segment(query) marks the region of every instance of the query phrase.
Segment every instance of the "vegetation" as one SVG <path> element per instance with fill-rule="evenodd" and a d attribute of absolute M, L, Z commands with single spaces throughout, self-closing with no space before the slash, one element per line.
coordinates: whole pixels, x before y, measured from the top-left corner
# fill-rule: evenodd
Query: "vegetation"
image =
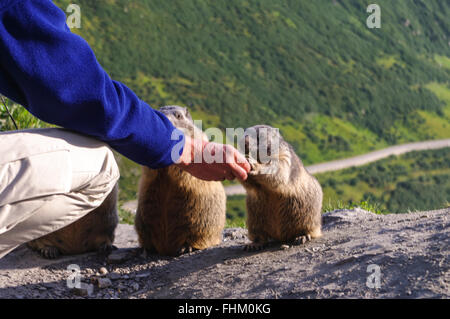
<path fill-rule="evenodd" d="M 351 168 L 335 172 L 324 173 L 317 176 L 324 190 L 324 202 L 325 210 L 342 205 L 351 205 L 362 202 L 377 203 L 377 211 L 383 212 L 402 213 L 413 211 L 427 210 L 448 207 L 450 203 L 450 148 L 439 150 L 412 152 L 399 157 L 394 156 L 357 168 Z"/>
<path fill-rule="evenodd" d="M 226 215 L 227 219 L 227 227 L 245 227 L 246 223 L 246 205 L 245 201 L 246 195 L 235 195 L 233 196 L 228 196 L 227 201 L 227 211 Z"/>
<path fill-rule="evenodd" d="M 119 223 L 125 224 L 134 225 L 135 216 L 134 214 L 123 209 L 119 206 L 118 211 L 119 219 Z"/>
<path fill-rule="evenodd" d="M 324 203 L 323 210 L 323 212 L 328 212 L 336 210 L 348 209 L 349 210 L 357 208 L 360 208 L 365 210 L 377 214 L 387 214 L 390 213 L 386 211 L 381 208 L 379 203 L 373 203 L 369 201 L 362 201 L 358 203 L 342 203 L 344 202 L 338 200 L 333 203 L 332 204 L 330 200 L 329 201 Z"/>
<path fill-rule="evenodd" d="M 46 123 L 38 119 L 31 114 L 23 107 L 6 98 L 2 97 L 0 100 L 0 131 L 9 131 L 17 129 L 15 128 L 14 121 L 19 129 L 46 127 L 51 126 Z M 14 120 L 11 119 L 8 113 L 8 109 Z"/>

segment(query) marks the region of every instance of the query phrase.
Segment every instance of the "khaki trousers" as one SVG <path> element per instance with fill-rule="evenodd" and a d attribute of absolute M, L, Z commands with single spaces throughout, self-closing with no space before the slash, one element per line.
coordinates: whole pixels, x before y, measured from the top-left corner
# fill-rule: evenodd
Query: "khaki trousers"
<path fill-rule="evenodd" d="M 38 238 L 55 231 L 79 219 L 99 206 L 111 192 L 119 177 L 119 170 L 111 150 L 103 142 L 62 129 L 50 128 L 52 129 L 38 129 L 0 133 L 0 259 L 21 244 Z"/>

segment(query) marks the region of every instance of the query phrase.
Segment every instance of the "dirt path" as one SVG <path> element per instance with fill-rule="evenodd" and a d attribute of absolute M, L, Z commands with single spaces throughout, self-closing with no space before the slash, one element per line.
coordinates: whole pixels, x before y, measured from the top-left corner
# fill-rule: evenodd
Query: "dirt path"
<path fill-rule="evenodd" d="M 450 139 L 445 139 L 443 140 L 436 140 L 412 143 L 404 144 L 393 146 L 380 150 L 357 156 L 328 162 L 311 165 L 306 167 L 311 174 L 315 174 L 339 170 L 355 166 L 360 166 L 394 155 L 400 155 L 408 152 L 443 148 L 450 147 Z M 241 195 L 245 194 L 244 188 L 240 185 L 232 185 L 225 188 L 227 196 L 236 195 Z"/>
<path fill-rule="evenodd" d="M 108 257 L 111 263 L 123 259 L 121 264 L 110 264 L 95 254 L 67 257 L 57 261 L 43 260 L 25 248 L 20 248 L 0 260 L 0 298 L 330 298 L 375 298 L 450 298 L 450 209 L 428 212 L 380 216 L 359 209 L 350 211 L 334 211 L 323 215 L 324 236 L 307 244 L 283 249 L 276 245 L 264 251 L 253 253 L 244 252 L 242 248 L 247 241 L 245 229 L 226 229 L 223 242 L 220 246 L 174 258 L 137 254 L 136 235 L 131 225 L 119 225 L 116 244 L 121 248 Z M 68 269 L 69 264 L 76 264 L 80 266 L 82 282 L 92 285 L 91 296 L 77 296 L 89 290 L 72 290 L 67 287 Z M 380 288 L 372 288 L 378 281 L 370 279 L 367 287 L 367 277 L 380 278 Z"/>

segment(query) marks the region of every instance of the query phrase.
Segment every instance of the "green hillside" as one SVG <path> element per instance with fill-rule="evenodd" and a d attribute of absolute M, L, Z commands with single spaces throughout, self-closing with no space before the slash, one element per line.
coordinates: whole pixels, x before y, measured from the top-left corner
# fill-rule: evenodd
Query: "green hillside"
<path fill-rule="evenodd" d="M 307 164 L 346 156 L 401 142 L 450 136 L 450 104 L 443 103 L 443 96 L 449 96 L 450 26 L 450 2 L 437 0 L 417 1 L 377 1 L 381 8 L 382 29 L 367 29 L 366 1 L 298 1 L 252 1 L 232 0 L 224 1 L 102 0 L 96 1 L 80 0 L 82 27 L 73 31 L 83 36 L 93 48 L 101 63 L 113 78 L 124 82 L 154 107 L 175 103 L 190 106 L 197 117 L 205 120 L 209 126 L 230 127 L 245 127 L 256 124 L 267 123 L 280 127 Z M 65 9 L 70 0 L 57 0 L 56 4 Z"/>
<path fill-rule="evenodd" d="M 361 167 L 345 169 L 340 171 L 316 175 L 324 191 L 324 210 L 329 210 L 342 205 L 346 206 L 362 202 L 368 202 L 376 205 L 379 210 L 392 213 L 402 213 L 410 211 L 416 211 L 436 209 L 450 207 L 450 148 L 436 150 L 413 152 L 397 157 L 393 156 Z"/>

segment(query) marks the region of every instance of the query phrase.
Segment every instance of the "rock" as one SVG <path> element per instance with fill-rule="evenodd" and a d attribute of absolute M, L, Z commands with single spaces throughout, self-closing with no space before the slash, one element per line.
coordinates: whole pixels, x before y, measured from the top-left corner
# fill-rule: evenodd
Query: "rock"
<path fill-rule="evenodd" d="M 287 250 L 291 247 L 288 245 L 283 244 L 283 245 L 280 246 L 280 249 L 283 250 Z"/>
<path fill-rule="evenodd" d="M 101 267 L 99 270 L 100 275 L 104 275 L 103 276 L 107 274 L 108 274 L 108 269 L 107 271 L 106 267 Z"/>
<path fill-rule="evenodd" d="M 342 209 L 324 213 L 322 216 L 323 225 L 326 226 L 329 224 L 336 224 L 341 223 L 348 224 L 352 224 L 358 221 L 367 219 L 371 217 L 376 215 L 368 211 L 358 208 L 352 210 Z"/>
<path fill-rule="evenodd" d="M 123 249 L 119 249 L 114 251 L 108 256 L 107 261 L 110 264 L 119 264 L 124 262 L 130 259 L 131 258 L 129 250 Z"/>
<path fill-rule="evenodd" d="M 224 241 L 228 240 L 226 239 L 230 239 L 232 240 L 245 238 L 247 235 L 247 231 L 246 229 L 238 228 L 227 228 L 229 229 L 225 229 L 223 233 Z"/>
<path fill-rule="evenodd" d="M 136 291 L 139 290 L 139 284 L 138 283 L 134 283 L 130 286 Z"/>
<path fill-rule="evenodd" d="M 111 280 L 108 278 L 98 278 L 97 281 L 99 289 L 100 287 L 101 289 L 110 287 L 112 284 Z"/>
<path fill-rule="evenodd" d="M 71 289 L 72 293 L 79 296 L 91 296 L 94 290 L 94 286 L 92 284 L 82 283 L 81 282 L 80 287 L 77 287 Z"/>
<path fill-rule="evenodd" d="M 117 287 L 118 290 L 125 290 L 127 288 L 124 284 L 120 283 Z"/>
<path fill-rule="evenodd" d="M 108 277 L 112 280 L 117 280 L 121 278 L 121 275 L 119 273 L 115 272 L 111 272 Z"/>
<path fill-rule="evenodd" d="M 347 258 L 340 260 L 334 264 L 336 265 L 334 266 L 340 266 L 345 264 L 350 263 L 356 260 L 357 260 L 357 256 L 353 255 L 355 256 L 351 256 Z"/>

